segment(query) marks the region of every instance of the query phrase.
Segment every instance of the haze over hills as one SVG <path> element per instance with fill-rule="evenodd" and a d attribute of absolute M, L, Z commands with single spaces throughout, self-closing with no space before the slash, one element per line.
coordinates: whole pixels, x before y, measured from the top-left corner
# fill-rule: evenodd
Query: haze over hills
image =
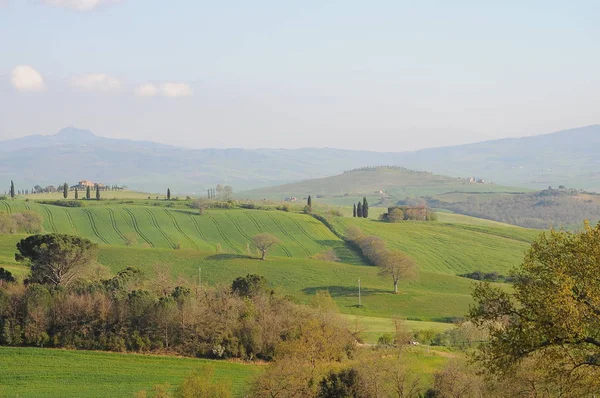
<path fill-rule="evenodd" d="M 38 135 L 2 142 L 0 146 L 0 183 L 7 187 L 11 179 L 17 181 L 17 189 L 26 189 L 35 184 L 44 185 L 88 179 L 108 184 L 127 185 L 134 189 L 161 193 L 167 186 L 177 193 L 203 193 L 205 189 L 219 183 L 232 185 L 236 192 L 339 174 L 345 170 L 374 165 L 395 165 L 457 177 L 473 176 L 505 185 L 535 188 L 563 185 L 590 190 L 600 191 L 600 161 L 596 155 L 600 150 L 600 124 L 556 133 L 524 138 L 498 140 L 459 146 L 427 149 L 414 152 L 387 153 L 320 148 L 290 149 L 188 149 L 149 142 L 102 138 L 86 130 L 67 128 L 54 135 Z"/>

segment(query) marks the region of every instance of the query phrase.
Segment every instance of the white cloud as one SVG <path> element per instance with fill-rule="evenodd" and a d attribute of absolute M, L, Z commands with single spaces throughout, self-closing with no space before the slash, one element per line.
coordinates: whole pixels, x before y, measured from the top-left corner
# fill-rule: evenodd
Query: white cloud
<path fill-rule="evenodd" d="M 71 86 L 87 91 L 112 92 L 116 92 L 121 90 L 121 83 L 119 79 L 109 76 L 105 74 L 86 74 L 88 75 L 83 75 L 72 78 L 70 82 Z"/>
<path fill-rule="evenodd" d="M 43 0 L 44 3 L 51 6 L 67 8 L 83 11 L 91 10 L 99 6 L 104 5 L 120 2 L 122 0 Z"/>
<path fill-rule="evenodd" d="M 12 71 L 12 83 L 15 88 L 20 91 L 43 91 L 45 88 L 45 84 L 43 79 L 39 72 L 38 72 L 32 67 L 28 65 L 20 65 L 15 67 Z"/>
<path fill-rule="evenodd" d="M 158 88 L 153 84 L 147 83 L 139 86 L 135 89 L 135 93 L 137 96 L 148 97 L 156 96 L 158 93 Z"/>
<path fill-rule="evenodd" d="M 166 83 L 161 86 L 161 90 L 163 94 L 168 97 L 181 97 L 194 95 L 192 90 L 191 87 L 186 84 L 182 83 Z"/>

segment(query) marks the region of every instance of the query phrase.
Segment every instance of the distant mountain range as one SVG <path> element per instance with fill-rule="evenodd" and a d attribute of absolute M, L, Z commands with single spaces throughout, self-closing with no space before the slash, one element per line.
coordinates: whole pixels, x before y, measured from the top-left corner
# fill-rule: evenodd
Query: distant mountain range
<path fill-rule="evenodd" d="M 54 135 L 38 135 L 0 142 L 0 183 L 7 187 L 11 179 L 16 181 L 17 189 L 27 189 L 35 185 L 56 185 L 63 182 L 73 183 L 85 179 L 110 184 L 126 185 L 134 189 L 152 192 L 162 192 L 168 187 L 177 194 L 201 193 L 219 183 L 232 185 L 237 192 L 245 190 L 334 175 L 347 170 L 367 166 L 394 165 L 433 172 L 454 177 L 475 177 L 506 185 L 534 188 L 546 188 L 550 185 L 561 185 L 600 191 L 600 124 L 556 133 L 524 138 L 498 140 L 466 145 L 428 149 L 414 152 L 388 153 L 315 148 L 295 149 L 189 149 L 148 142 L 103 138 L 85 130 L 66 128 Z"/>

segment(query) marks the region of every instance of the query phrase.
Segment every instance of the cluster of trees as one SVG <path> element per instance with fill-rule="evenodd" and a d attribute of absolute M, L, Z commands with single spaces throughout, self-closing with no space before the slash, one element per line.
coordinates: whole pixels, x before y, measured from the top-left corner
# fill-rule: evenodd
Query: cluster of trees
<path fill-rule="evenodd" d="M 600 220 L 600 201 L 583 196 L 575 191 L 565 190 L 549 189 L 535 193 L 502 195 L 489 200 L 481 200 L 475 195 L 459 202 L 446 202 L 433 199 L 429 199 L 428 204 L 433 207 L 445 208 L 458 213 L 531 228 L 546 229 L 549 225 L 560 226 L 570 226 L 581 222 L 586 219 L 593 220 Z"/>
<path fill-rule="evenodd" d="M 380 215 L 380 219 L 383 221 L 392 222 L 407 221 L 411 220 L 416 221 L 437 221 L 437 214 L 425 206 L 394 206 L 392 207 L 388 207 L 388 212 Z"/>
<path fill-rule="evenodd" d="M 226 201 L 231 199 L 233 194 L 233 189 L 231 186 L 227 185 L 224 186 L 220 184 L 218 184 L 215 189 L 207 189 L 207 198 L 211 200 L 224 200 Z"/>
<path fill-rule="evenodd" d="M 387 278 L 391 278 L 393 282 L 393 292 L 398 295 L 398 285 L 401 280 L 412 278 L 416 273 L 416 264 L 412 258 L 399 251 L 394 251 L 387 248 L 384 240 L 377 236 L 373 236 L 365 235 L 358 227 L 351 227 L 346 232 L 347 239 L 359 248 L 364 257 L 373 264 L 379 267 L 379 276 Z"/>
<path fill-rule="evenodd" d="M 164 350 L 183 355 L 218 358 L 273 359 L 283 342 L 307 338 L 305 323 L 319 320 L 313 311 L 271 291 L 263 277 L 252 275 L 236 279 L 230 287 L 211 288 L 188 286 L 183 282 L 173 283 L 160 268 L 152 281 L 144 281 L 140 269 L 129 267 L 110 278 L 93 278 L 89 268 L 94 262 L 97 246 L 86 239 L 65 235 L 51 234 L 33 236 L 19 242 L 17 258 L 30 266 L 31 274 L 24 283 L 3 283 L 0 287 L 0 344 L 18 346 L 26 345 L 143 352 Z"/>
<path fill-rule="evenodd" d="M 459 275 L 459 276 L 471 279 L 480 281 L 497 282 L 504 282 L 508 283 L 513 282 L 513 278 L 509 276 L 502 275 L 495 271 L 491 272 L 485 272 L 478 270 L 472 272 Z"/>
<path fill-rule="evenodd" d="M 359 200 L 358 204 L 355 204 L 353 208 L 353 217 L 355 217 L 368 218 L 369 212 L 369 206 L 366 197 L 363 197 L 363 199 L 361 203 Z"/>
<path fill-rule="evenodd" d="M 9 214 L 5 212 L 0 212 L 0 234 L 11 234 L 20 233 L 33 234 L 43 232 L 43 218 L 37 213 L 27 210 L 20 213 Z"/>
<path fill-rule="evenodd" d="M 387 169 L 391 170 L 404 171 L 412 173 L 427 174 L 432 174 L 432 172 L 417 170 L 408 169 L 408 168 L 400 166 L 386 165 L 388 166 L 367 166 L 353 169 L 344 171 L 344 173 L 348 173 L 360 171 L 375 171 L 379 169 Z"/>

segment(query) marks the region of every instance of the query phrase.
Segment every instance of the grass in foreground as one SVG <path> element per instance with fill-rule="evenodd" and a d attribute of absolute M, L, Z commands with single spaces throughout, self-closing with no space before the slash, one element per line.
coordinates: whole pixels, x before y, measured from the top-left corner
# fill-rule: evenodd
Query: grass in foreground
<path fill-rule="evenodd" d="M 200 359 L 145 355 L 30 348 L 16 348 L 0 347 L 0 396 L 17 397 L 133 397 L 134 393 L 141 390 L 150 390 L 153 385 L 168 383 L 174 388 L 190 373 L 194 371 L 202 372 L 203 367 L 214 366 L 216 380 L 231 386 L 234 396 L 240 397 L 244 395 L 249 380 L 261 371 L 261 366 Z"/>

